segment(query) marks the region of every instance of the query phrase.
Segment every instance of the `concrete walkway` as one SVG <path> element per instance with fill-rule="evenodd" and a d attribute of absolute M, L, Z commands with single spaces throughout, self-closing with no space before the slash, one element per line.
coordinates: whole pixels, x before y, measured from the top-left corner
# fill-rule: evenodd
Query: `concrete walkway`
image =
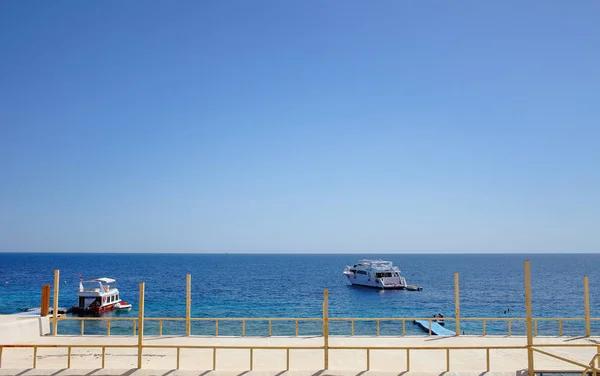
<path fill-rule="evenodd" d="M 253 349 L 253 371 L 250 371 L 250 351 L 246 349 L 218 349 L 216 353 L 216 371 L 213 371 L 213 349 L 182 349 L 180 356 L 180 369 L 176 370 L 176 349 L 148 348 L 144 349 L 142 370 L 137 370 L 137 348 L 106 349 L 105 369 L 101 369 L 101 348 L 90 348 L 73 348 L 71 356 L 71 369 L 67 370 L 67 348 L 39 348 L 37 355 L 37 369 L 31 369 L 33 352 L 32 348 L 7 348 L 3 350 L 0 375 L 66 375 L 102 376 L 107 375 L 241 375 L 358 375 L 405 375 L 407 367 L 406 350 L 370 350 L 370 371 L 364 372 L 367 368 L 366 350 L 351 350 L 333 349 L 329 350 L 329 369 L 323 371 L 323 349 L 306 349 L 290 350 L 289 371 L 286 372 L 286 349 Z M 526 337 L 475 336 L 445 337 L 357 337 L 333 336 L 329 338 L 329 346 L 334 347 L 415 347 L 510 346 L 521 347 L 526 345 Z M 315 347 L 323 345 L 323 337 L 199 337 L 163 336 L 145 338 L 144 345 L 206 346 Z M 600 338 L 562 337 L 536 337 L 533 344 L 586 344 L 590 347 L 563 347 L 541 348 L 545 351 L 587 364 L 597 352 L 600 345 Z M 490 371 L 496 375 L 516 375 L 527 369 L 527 353 L 525 349 L 491 349 L 490 354 Z M 27 344 L 102 345 L 137 345 L 137 336 L 43 336 L 29 342 Z M 450 350 L 450 372 L 446 375 L 480 375 L 486 371 L 486 350 Z M 414 350 L 410 351 L 410 375 L 439 375 L 446 372 L 446 350 Z M 581 368 L 541 354 L 535 354 L 535 370 L 572 370 L 581 372 Z"/>

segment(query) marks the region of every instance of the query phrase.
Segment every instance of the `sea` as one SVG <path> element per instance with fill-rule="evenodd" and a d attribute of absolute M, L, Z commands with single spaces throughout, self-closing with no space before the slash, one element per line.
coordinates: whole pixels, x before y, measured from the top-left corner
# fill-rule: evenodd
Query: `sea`
<path fill-rule="evenodd" d="M 53 284 L 54 269 L 60 270 L 59 306 L 67 308 L 77 304 L 77 293 L 80 275 L 85 279 L 107 277 L 116 279 L 121 298 L 134 306 L 130 312 L 107 312 L 106 317 L 137 318 L 140 282 L 145 282 L 145 317 L 185 318 L 186 274 L 192 275 L 192 317 L 205 318 L 321 318 L 324 289 L 329 291 L 329 318 L 394 318 L 429 317 L 441 313 L 446 317 L 454 317 L 454 272 L 458 272 L 460 279 L 460 317 L 482 317 L 507 318 L 525 317 L 524 260 L 531 260 L 533 316 L 584 318 L 584 276 L 588 276 L 592 317 L 600 318 L 600 254 L 268 254 L 176 254 L 0 253 L 0 314 L 17 314 L 23 309 L 40 306 L 42 284 Z M 389 260 L 399 267 L 408 284 L 421 286 L 423 291 L 381 290 L 350 285 L 343 273 L 344 267 L 364 258 Z M 268 336 L 268 321 L 248 321 L 245 325 L 245 336 Z M 237 336 L 242 334 L 241 321 L 220 321 L 218 335 Z M 273 335 L 295 335 L 295 321 L 274 321 L 271 328 Z M 215 335 L 215 321 L 193 321 L 192 335 Z M 401 321 L 381 321 L 380 336 L 393 336 L 402 334 Z M 299 321 L 299 335 L 319 335 L 322 329 L 319 321 Z M 563 335 L 583 335 L 585 331 L 584 320 L 563 322 Z M 330 321 L 330 335 L 351 335 L 351 321 Z M 375 321 L 356 321 L 354 335 L 375 335 L 377 330 Z M 163 325 L 163 335 L 177 335 L 185 332 L 185 321 L 165 321 Z M 461 333 L 469 335 L 482 335 L 483 322 L 462 320 Z M 132 321 L 112 321 L 111 335 L 131 335 Z M 539 321 L 537 335 L 558 335 L 558 321 Z M 507 321 L 491 321 L 486 323 L 487 334 L 507 335 Z M 85 323 L 85 334 L 106 334 L 106 321 L 91 321 Z M 60 321 L 58 334 L 79 334 L 80 324 L 74 321 Z M 411 321 L 406 321 L 406 335 L 426 335 L 423 331 Z M 146 335 L 158 334 L 158 321 L 147 321 L 144 328 Z M 517 321 L 512 323 L 512 335 L 525 334 L 525 321 Z M 592 334 L 600 335 L 600 320 L 592 321 Z M 445 322 L 448 329 L 455 330 L 454 322 Z"/>

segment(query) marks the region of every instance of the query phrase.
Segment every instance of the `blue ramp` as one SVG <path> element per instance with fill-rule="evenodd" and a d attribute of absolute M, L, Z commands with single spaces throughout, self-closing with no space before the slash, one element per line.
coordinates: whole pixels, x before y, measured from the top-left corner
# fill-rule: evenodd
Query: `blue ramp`
<path fill-rule="evenodd" d="M 452 331 L 445 328 L 438 323 L 436 322 L 431 322 L 431 330 L 432 334 L 442 336 L 454 336 L 456 333 Z M 430 322 L 426 320 L 415 320 L 414 323 L 418 325 L 425 331 L 429 334 L 429 326 Z"/>

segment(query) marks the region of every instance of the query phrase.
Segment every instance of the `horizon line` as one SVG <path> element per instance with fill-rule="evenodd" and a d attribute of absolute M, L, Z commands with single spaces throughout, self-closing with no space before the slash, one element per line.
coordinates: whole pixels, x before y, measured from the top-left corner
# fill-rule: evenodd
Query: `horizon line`
<path fill-rule="evenodd" d="M 552 251 L 511 251 L 501 252 L 497 251 L 489 252 L 482 251 L 478 252 L 468 251 L 463 252 L 457 251 L 442 252 L 438 251 L 408 252 L 392 252 L 388 251 L 376 252 L 358 252 L 354 251 L 346 252 L 261 252 L 236 251 L 204 252 L 200 251 L 194 252 L 129 252 L 107 251 L 90 252 L 62 251 L 58 252 L 48 251 L 10 251 L 0 250 L 0 254 L 120 254 L 171 255 L 189 255 L 193 254 L 216 255 L 236 254 L 239 255 L 352 255 L 356 254 L 375 255 L 383 254 L 390 255 L 460 255 L 475 254 L 480 255 L 519 254 L 568 254 L 572 255 L 579 254 L 600 254 L 600 251 L 578 252 Z"/>

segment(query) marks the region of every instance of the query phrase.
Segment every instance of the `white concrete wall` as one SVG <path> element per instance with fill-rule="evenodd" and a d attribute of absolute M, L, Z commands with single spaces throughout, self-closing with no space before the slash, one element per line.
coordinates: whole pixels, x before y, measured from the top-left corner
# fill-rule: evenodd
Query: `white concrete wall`
<path fill-rule="evenodd" d="M 5 315 L 0 321 L 0 344 L 21 344 L 28 343 L 39 338 L 40 336 L 50 334 L 50 324 L 49 317 L 10 315 Z"/>

